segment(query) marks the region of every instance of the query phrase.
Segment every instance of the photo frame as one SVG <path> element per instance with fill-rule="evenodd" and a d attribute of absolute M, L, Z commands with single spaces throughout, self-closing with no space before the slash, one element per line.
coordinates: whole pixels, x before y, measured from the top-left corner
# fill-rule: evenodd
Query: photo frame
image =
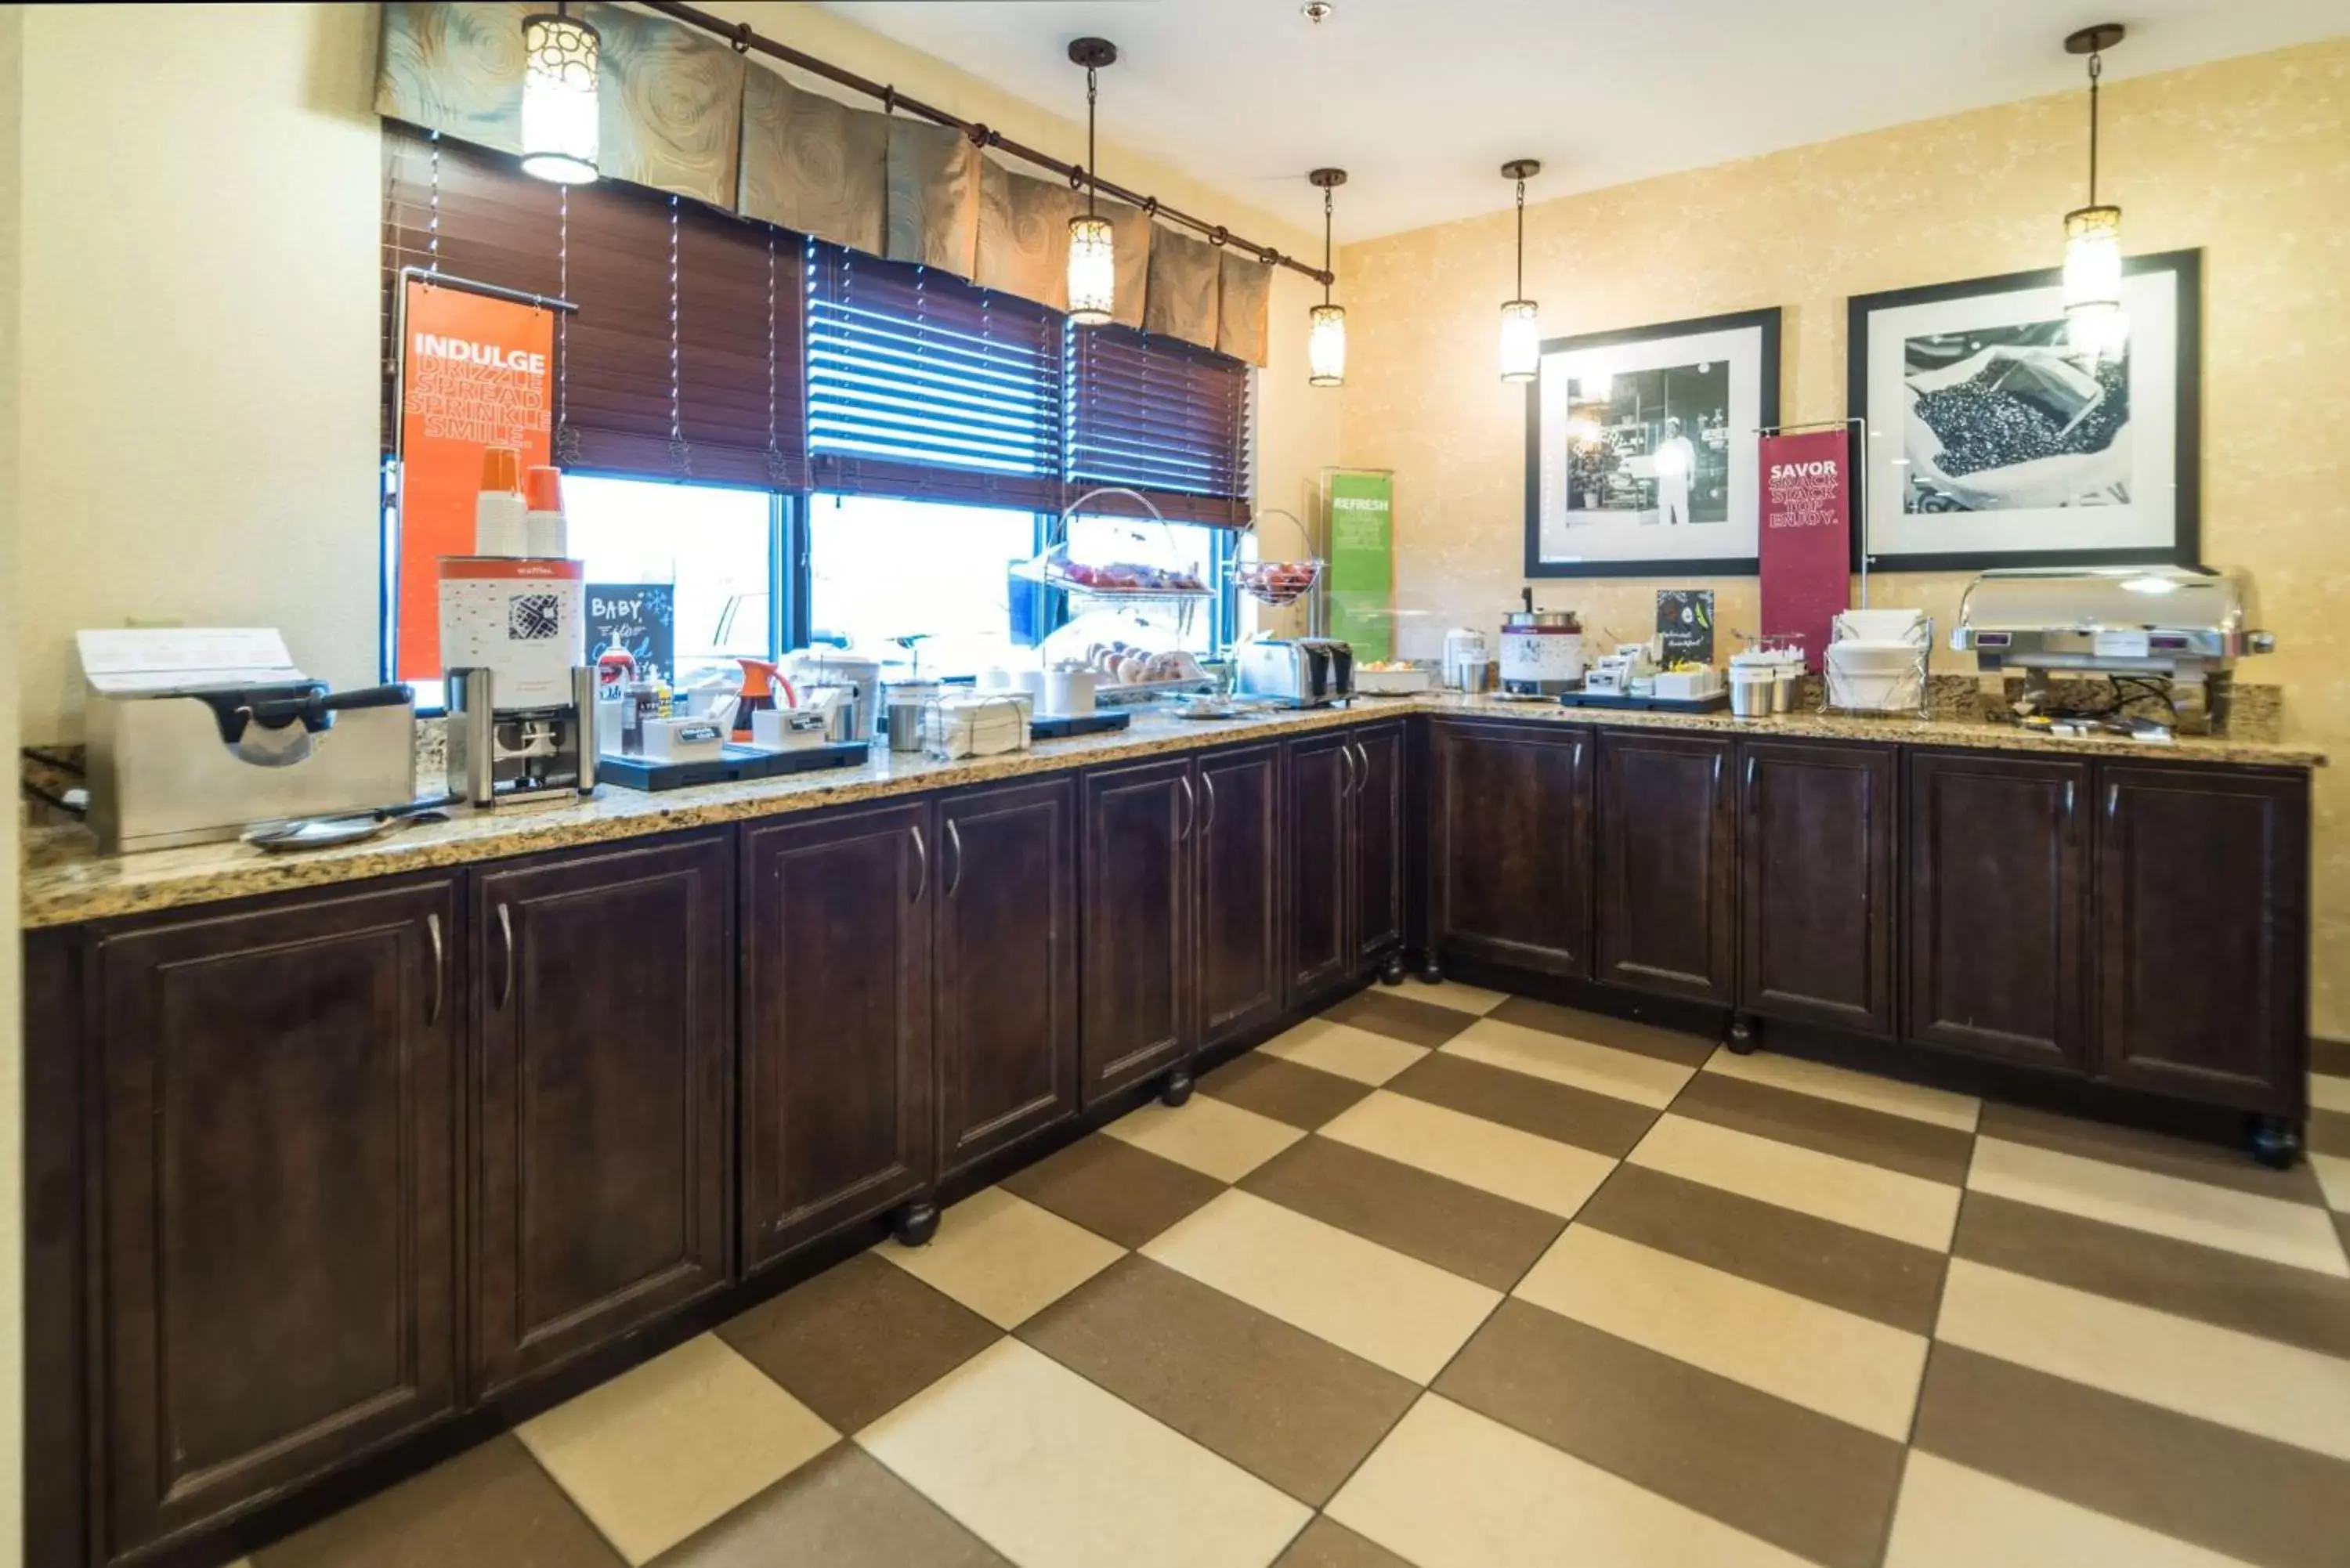
<path fill-rule="evenodd" d="M 1859 296 L 1848 299 L 1847 412 L 1866 422 L 1866 450 L 1856 435 L 1853 463 L 1864 472 L 1867 514 L 1853 531 L 1854 565 L 1876 570 L 1979 570 L 1994 567 L 2197 564 L 2199 552 L 2199 250 L 2130 257 L 2124 265 L 2123 301 L 2129 331 L 2118 353 L 2090 354 L 2074 346 L 2063 312 L 2061 267 Z"/>
<path fill-rule="evenodd" d="M 1525 575 L 1530 577 L 1755 576 L 1759 558 L 1758 430 L 1779 422 L 1781 309 L 1773 307 L 1544 341 L 1536 380 L 1528 386 L 1525 493 Z"/>

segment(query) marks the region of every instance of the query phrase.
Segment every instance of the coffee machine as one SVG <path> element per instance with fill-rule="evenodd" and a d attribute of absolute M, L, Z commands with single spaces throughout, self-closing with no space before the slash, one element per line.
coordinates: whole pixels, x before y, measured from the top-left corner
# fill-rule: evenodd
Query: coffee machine
<path fill-rule="evenodd" d="M 489 667 L 451 669 L 446 673 L 448 788 L 451 794 L 477 807 L 592 794 L 597 785 L 596 705 L 598 671 L 584 665 L 571 668 L 568 693 L 562 701 L 526 701 L 511 703 L 501 701 L 498 670 Z"/>
<path fill-rule="evenodd" d="M 586 659 L 582 562 L 560 557 L 444 557 L 441 564 L 440 634 L 446 684 L 449 792 L 476 807 L 592 794 L 597 784 L 597 670 Z"/>

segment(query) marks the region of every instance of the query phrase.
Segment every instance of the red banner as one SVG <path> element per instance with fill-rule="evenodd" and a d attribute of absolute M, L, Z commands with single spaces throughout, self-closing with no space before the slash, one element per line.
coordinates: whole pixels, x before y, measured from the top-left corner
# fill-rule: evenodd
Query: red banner
<path fill-rule="evenodd" d="M 1808 669 L 1818 671 L 1835 616 L 1850 607 L 1848 434 L 1844 428 L 1808 432 L 1762 436 L 1758 442 L 1761 469 L 1760 575 L 1762 630 L 1765 636 L 1800 637 Z"/>
<path fill-rule="evenodd" d="M 403 344 L 396 680 L 438 680 L 443 672 L 439 646 L 439 558 L 473 553 L 474 509 L 485 445 L 519 448 L 525 467 L 550 462 L 548 370 L 553 350 L 553 315 L 547 310 L 411 278 L 406 285 Z"/>

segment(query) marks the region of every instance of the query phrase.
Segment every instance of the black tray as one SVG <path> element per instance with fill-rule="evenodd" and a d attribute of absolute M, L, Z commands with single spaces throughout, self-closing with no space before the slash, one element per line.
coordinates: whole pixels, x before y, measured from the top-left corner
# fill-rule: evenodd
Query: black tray
<path fill-rule="evenodd" d="M 1568 692 L 1558 697 L 1557 701 L 1562 706 L 1632 711 L 1645 711 L 1697 714 L 1723 711 L 1729 707 L 1729 697 L 1725 691 L 1706 698 L 1690 699 L 1659 698 L 1645 694 Z"/>
<path fill-rule="evenodd" d="M 1030 721 L 1031 740 L 1064 738 L 1091 733 L 1113 732 L 1128 728 L 1132 714 L 1125 711 L 1108 711 L 1085 715 L 1035 717 Z"/>
<path fill-rule="evenodd" d="M 702 784 L 741 781 L 817 770 L 857 766 L 867 761 L 869 742 L 826 742 L 814 747 L 778 751 L 726 743 L 719 759 L 681 763 L 663 763 L 637 757 L 598 756 L 598 780 L 640 791 L 657 792 Z"/>

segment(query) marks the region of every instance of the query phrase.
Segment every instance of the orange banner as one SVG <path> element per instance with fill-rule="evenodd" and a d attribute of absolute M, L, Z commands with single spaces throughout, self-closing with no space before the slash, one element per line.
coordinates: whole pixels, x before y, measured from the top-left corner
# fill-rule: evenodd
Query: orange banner
<path fill-rule="evenodd" d="M 519 449 L 525 467 L 550 462 L 549 379 L 555 320 L 549 310 L 411 278 L 405 282 L 397 617 L 397 680 L 438 680 L 442 674 L 438 620 L 439 558 L 473 553 L 474 506 L 484 446 L 505 445 Z"/>

